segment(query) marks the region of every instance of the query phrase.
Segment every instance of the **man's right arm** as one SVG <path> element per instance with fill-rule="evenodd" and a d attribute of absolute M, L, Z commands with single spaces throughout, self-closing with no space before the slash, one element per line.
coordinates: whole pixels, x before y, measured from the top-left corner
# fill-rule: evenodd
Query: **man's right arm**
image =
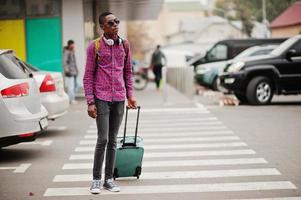
<path fill-rule="evenodd" d="M 87 49 L 87 57 L 86 62 L 85 71 L 83 79 L 83 83 L 86 100 L 88 105 L 93 104 L 94 102 L 94 78 L 96 66 L 95 65 L 94 45 L 94 42 L 90 44 Z"/>

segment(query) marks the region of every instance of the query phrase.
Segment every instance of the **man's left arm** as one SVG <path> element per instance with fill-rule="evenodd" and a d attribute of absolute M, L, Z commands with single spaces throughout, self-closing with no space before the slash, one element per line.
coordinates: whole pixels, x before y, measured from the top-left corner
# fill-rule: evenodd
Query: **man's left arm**
<path fill-rule="evenodd" d="M 126 57 L 125 55 L 126 60 L 124 68 L 125 66 L 125 81 L 126 95 L 128 102 L 128 106 L 133 109 L 137 107 L 137 105 L 136 101 L 134 97 L 133 86 L 133 77 L 131 61 L 131 55 L 130 46 L 128 41 L 125 41 L 126 55 Z"/>

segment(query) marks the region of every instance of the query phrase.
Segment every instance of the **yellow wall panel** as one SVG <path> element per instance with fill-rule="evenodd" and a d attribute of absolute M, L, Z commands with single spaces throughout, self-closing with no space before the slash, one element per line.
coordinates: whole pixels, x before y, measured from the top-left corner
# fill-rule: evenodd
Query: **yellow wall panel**
<path fill-rule="evenodd" d="M 12 49 L 16 52 L 17 56 L 23 60 L 27 59 L 26 58 L 25 37 L 25 31 L 24 20 L 0 20 L 0 49 Z"/>

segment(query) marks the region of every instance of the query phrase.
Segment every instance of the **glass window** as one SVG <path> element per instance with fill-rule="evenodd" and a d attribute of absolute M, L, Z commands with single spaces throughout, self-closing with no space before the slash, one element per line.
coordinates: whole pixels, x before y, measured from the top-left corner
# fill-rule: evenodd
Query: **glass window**
<path fill-rule="evenodd" d="M 24 17 L 24 11 L 22 10 L 22 6 L 24 2 L 21 0 L 0 0 L 0 19 L 13 19 L 20 18 Z"/>
<path fill-rule="evenodd" d="M 16 58 L 20 64 L 21 65 L 25 66 L 26 67 L 28 71 L 32 72 L 36 72 L 40 71 L 40 70 L 33 66 L 28 63 L 24 62 L 21 60 L 17 58 Z"/>
<path fill-rule="evenodd" d="M 4 55 L 0 55 L 0 73 L 6 77 L 6 78 L 13 79 L 27 78 L 29 77 L 29 73 L 15 58 L 12 54 L 2 54 Z"/>
<path fill-rule="evenodd" d="M 29 17 L 51 17 L 60 16 L 61 5 L 61 1 L 59 0 L 26 0 L 26 16 Z"/>
<path fill-rule="evenodd" d="M 294 49 L 299 53 L 301 53 L 301 41 L 298 42 L 293 46 L 293 50 Z"/>
<path fill-rule="evenodd" d="M 227 46 L 223 44 L 218 44 L 212 48 L 208 53 L 208 61 L 212 61 L 225 60 L 227 59 Z"/>
<path fill-rule="evenodd" d="M 289 47 L 293 45 L 298 39 L 299 38 L 294 37 L 289 39 L 288 39 L 284 42 L 280 44 L 277 48 L 272 51 L 271 54 L 276 55 L 277 55 L 277 56 L 282 54 L 287 51 Z"/>
<path fill-rule="evenodd" d="M 250 55 L 250 56 L 265 55 L 269 54 L 273 49 L 262 49 L 264 50 L 260 50 L 255 52 Z"/>

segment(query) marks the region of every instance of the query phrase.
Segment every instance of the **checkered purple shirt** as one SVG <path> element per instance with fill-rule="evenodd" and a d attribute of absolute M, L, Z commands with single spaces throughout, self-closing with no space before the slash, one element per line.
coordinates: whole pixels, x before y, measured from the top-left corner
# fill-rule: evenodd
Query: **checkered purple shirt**
<path fill-rule="evenodd" d="M 83 78 L 83 82 L 85 94 L 86 99 L 88 104 L 94 103 L 95 98 L 105 101 L 111 102 L 116 101 L 124 101 L 126 97 L 129 98 L 133 96 L 133 82 L 132 78 L 131 55 L 128 41 L 124 41 L 124 45 L 127 50 L 125 50 L 122 44 L 118 45 L 108 46 L 101 38 L 100 43 L 99 59 L 96 67 L 95 60 L 95 46 L 94 41 L 90 43 L 87 49 L 87 57 L 84 77 Z M 126 64 L 125 62 L 126 56 L 126 52 L 128 52 Z"/>

